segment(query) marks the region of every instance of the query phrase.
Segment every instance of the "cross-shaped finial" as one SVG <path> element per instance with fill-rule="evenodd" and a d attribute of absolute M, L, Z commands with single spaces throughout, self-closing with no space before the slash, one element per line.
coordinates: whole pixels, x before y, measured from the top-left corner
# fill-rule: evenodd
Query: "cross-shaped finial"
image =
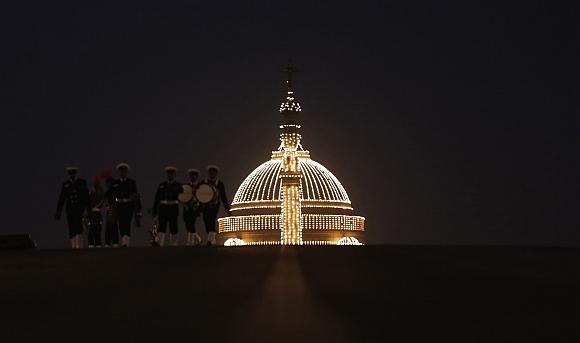
<path fill-rule="evenodd" d="M 291 59 L 289 59 L 288 63 L 285 67 L 283 71 L 286 72 L 287 76 L 287 80 L 286 81 L 288 89 L 290 92 L 292 89 L 292 80 L 293 74 L 297 71 Z"/>

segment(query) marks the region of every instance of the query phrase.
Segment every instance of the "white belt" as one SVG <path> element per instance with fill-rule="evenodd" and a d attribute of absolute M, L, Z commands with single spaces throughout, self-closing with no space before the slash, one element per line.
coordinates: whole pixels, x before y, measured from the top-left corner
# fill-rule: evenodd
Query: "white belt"
<path fill-rule="evenodd" d="M 132 199 L 128 198 L 115 198 L 115 201 L 118 203 L 128 203 L 133 201 Z"/>
<path fill-rule="evenodd" d="M 175 205 L 179 204 L 179 201 L 177 200 L 162 200 L 161 199 L 160 204 L 165 205 Z"/>

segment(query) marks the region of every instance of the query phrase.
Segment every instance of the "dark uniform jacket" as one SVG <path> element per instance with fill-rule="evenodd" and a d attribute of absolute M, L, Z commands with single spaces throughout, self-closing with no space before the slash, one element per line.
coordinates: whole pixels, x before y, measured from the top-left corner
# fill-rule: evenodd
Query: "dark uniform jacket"
<path fill-rule="evenodd" d="M 141 212 L 142 207 L 140 197 L 137 189 L 137 185 L 135 180 L 128 178 L 123 180 L 119 179 L 114 180 L 111 186 L 111 199 L 117 203 L 123 203 L 126 199 L 130 199 L 134 206 L 135 212 Z"/>
<path fill-rule="evenodd" d="M 101 210 L 105 202 L 105 195 L 102 189 L 93 189 L 89 194 L 89 200 L 88 213 L 87 217 L 89 221 L 89 225 L 91 228 L 95 227 L 99 225 L 98 229 L 100 230 L 100 226 L 102 223 L 102 215 Z"/>
<path fill-rule="evenodd" d="M 105 195 L 103 191 L 101 190 L 92 190 L 89 194 L 89 210 L 92 211 L 98 209 L 100 210 L 103 206 L 105 201 Z"/>
<path fill-rule="evenodd" d="M 110 220 L 114 220 L 114 214 L 115 198 L 113 192 L 113 187 L 112 189 L 113 180 L 110 185 L 109 183 L 105 192 L 104 191 L 104 196 L 106 208 L 106 214 L 108 219 Z"/>
<path fill-rule="evenodd" d="M 153 207 L 153 216 L 157 216 L 159 212 L 159 208 L 161 201 L 168 201 L 172 202 L 176 206 L 178 206 L 178 198 L 179 194 L 183 191 L 182 184 L 175 181 L 171 182 L 165 181 L 160 183 L 157 189 L 155 196 Z"/>
<path fill-rule="evenodd" d="M 89 205 L 89 192 L 87 184 L 85 180 L 78 178 L 74 180 L 70 179 L 64 182 L 59 197 L 57 207 L 57 215 L 60 215 L 65 204 L 67 213 L 72 214 L 78 214 L 82 215 Z"/>
<path fill-rule="evenodd" d="M 204 182 L 213 184 L 216 188 L 218 192 L 218 200 L 216 205 L 219 208 L 220 201 L 228 212 L 230 209 L 230 205 L 226 195 L 225 187 L 224 183 L 220 180 L 218 179 L 214 180 L 206 179 Z"/>

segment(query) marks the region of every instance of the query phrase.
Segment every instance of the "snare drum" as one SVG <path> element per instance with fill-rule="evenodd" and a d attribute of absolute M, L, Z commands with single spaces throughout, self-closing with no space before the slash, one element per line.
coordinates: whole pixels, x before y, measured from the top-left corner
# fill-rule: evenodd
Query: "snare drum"
<path fill-rule="evenodd" d="M 186 204 L 193 200 L 194 195 L 193 193 L 193 189 L 191 186 L 187 185 L 183 185 L 182 187 L 183 189 L 182 194 L 181 192 L 178 196 L 178 199 L 181 203 Z"/>

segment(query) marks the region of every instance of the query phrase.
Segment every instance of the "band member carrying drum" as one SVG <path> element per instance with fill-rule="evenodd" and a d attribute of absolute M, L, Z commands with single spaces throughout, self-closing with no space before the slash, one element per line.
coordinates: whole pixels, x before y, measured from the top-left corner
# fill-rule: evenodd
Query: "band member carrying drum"
<path fill-rule="evenodd" d="M 195 226 L 196 220 L 200 213 L 200 206 L 199 202 L 192 192 L 198 187 L 198 181 L 199 171 L 196 169 L 188 169 L 189 182 L 183 185 L 183 192 L 179 195 L 180 199 L 179 199 L 183 204 L 183 217 L 187 231 L 187 240 L 186 245 L 196 245 L 201 243 L 201 238 L 196 232 L 196 228 Z"/>
<path fill-rule="evenodd" d="M 221 202 L 229 216 L 230 212 L 230 206 L 226 195 L 224 183 L 218 179 L 219 167 L 210 164 L 207 168 L 208 177 L 199 184 L 196 190 L 195 194 L 200 204 L 201 212 L 202 210 L 204 224 L 207 232 L 207 245 L 216 245 L 216 222 Z"/>
<path fill-rule="evenodd" d="M 115 203 L 115 212 L 121 238 L 121 243 L 123 247 L 128 247 L 130 243 L 131 229 L 131 223 L 134 215 L 135 215 L 136 227 L 140 227 L 140 219 L 142 215 L 141 210 L 142 208 L 139 194 L 137 190 L 137 185 L 135 180 L 128 178 L 128 172 L 130 168 L 127 163 L 119 163 L 117 166 L 117 170 L 119 174 L 119 178 L 112 183 L 112 193 Z"/>
<path fill-rule="evenodd" d="M 105 201 L 105 193 L 102 187 L 100 174 L 93 177 L 93 187 L 89 193 L 89 209 L 87 214 L 88 228 L 88 248 L 101 247 L 102 243 L 101 231 L 103 222 L 102 211 Z"/>
<path fill-rule="evenodd" d="M 67 181 L 63 182 L 57 205 L 55 217 L 56 220 L 60 220 L 63 207 L 66 203 L 66 209 L 67 221 L 69 232 L 69 238 L 73 249 L 78 249 L 83 247 L 83 216 L 88 206 L 89 193 L 86 181 L 77 177 L 78 168 L 73 166 L 65 168 L 70 178 Z"/>
<path fill-rule="evenodd" d="M 119 241 L 119 231 L 117 219 L 115 197 L 113 193 L 113 183 L 115 181 L 109 171 L 108 174 L 103 176 L 106 185 L 105 198 L 105 247 L 118 247 Z"/>
<path fill-rule="evenodd" d="M 168 225 L 169 225 L 171 236 L 171 244 L 175 246 L 178 245 L 178 226 L 179 204 L 178 196 L 183 190 L 182 185 L 174 180 L 175 179 L 177 168 L 170 166 L 165 168 L 167 180 L 159 184 L 155 196 L 152 214 L 158 224 L 156 238 L 159 246 L 163 246 L 165 242 L 165 233 Z"/>

